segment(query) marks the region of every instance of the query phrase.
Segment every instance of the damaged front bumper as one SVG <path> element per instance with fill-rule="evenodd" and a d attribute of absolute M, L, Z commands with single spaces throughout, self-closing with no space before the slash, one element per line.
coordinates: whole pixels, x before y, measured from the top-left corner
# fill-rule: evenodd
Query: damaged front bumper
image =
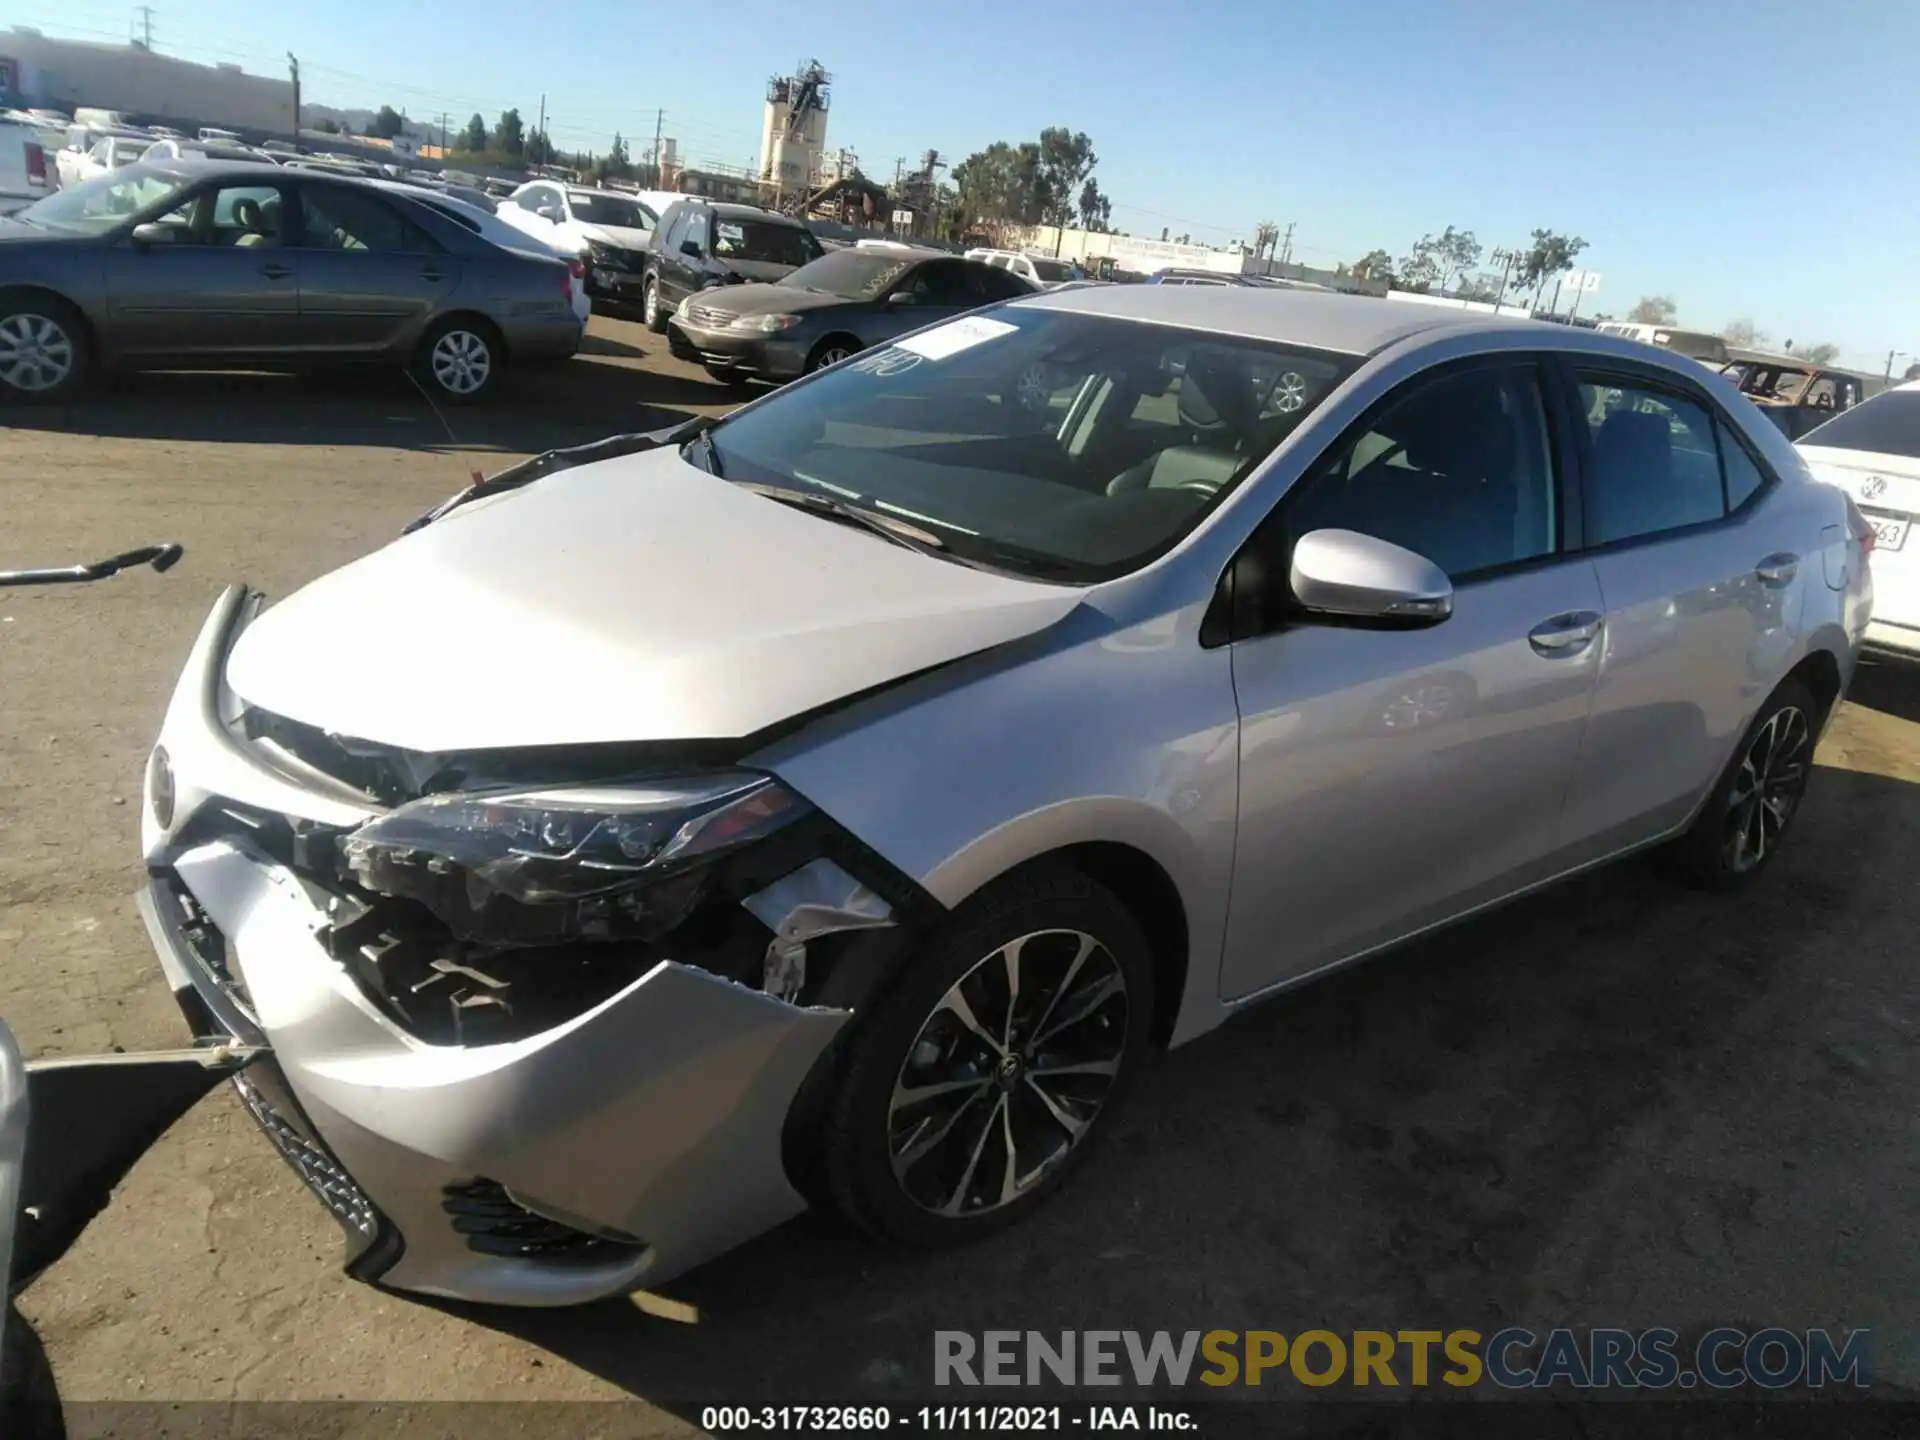
<path fill-rule="evenodd" d="M 566 1305 L 662 1282 L 797 1213 L 805 1205 L 783 1168 L 782 1133 L 802 1082 L 848 1018 L 849 1010 L 795 1003 L 668 957 L 569 1019 L 499 1043 L 435 1044 L 397 1023 L 325 943 L 331 919 L 327 893 L 236 825 L 213 833 L 195 818 L 226 810 L 238 819 L 264 810 L 327 826 L 355 825 L 381 812 L 381 805 L 282 756 L 252 752 L 232 729 L 234 702 L 221 681 L 225 654 L 254 607 L 244 590 L 225 594 L 198 639 L 161 733 L 165 782 L 150 781 L 145 836 L 150 885 L 139 901 L 163 967 L 193 1031 L 271 1048 L 234 1082 L 254 1119 L 346 1230 L 350 1272 L 391 1287 L 475 1302 Z"/>

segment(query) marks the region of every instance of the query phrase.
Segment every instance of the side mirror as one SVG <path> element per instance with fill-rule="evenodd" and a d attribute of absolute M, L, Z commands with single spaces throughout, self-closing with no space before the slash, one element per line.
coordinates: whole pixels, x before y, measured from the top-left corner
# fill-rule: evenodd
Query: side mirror
<path fill-rule="evenodd" d="M 886 303 L 890 307 L 912 306 L 918 304 L 918 297 L 913 292 L 899 291 L 889 295 Z"/>
<path fill-rule="evenodd" d="M 130 238 L 134 245 L 142 248 L 159 244 L 172 244 L 176 239 L 176 231 L 170 227 L 154 222 L 147 222 L 138 225 L 131 231 Z"/>
<path fill-rule="evenodd" d="M 702 251 L 698 242 L 690 239 L 681 242 L 680 249 L 684 255 L 694 258 L 702 258 Z"/>
<path fill-rule="evenodd" d="M 1333 618 L 1378 621 L 1416 626 L 1440 623 L 1451 615 L 1453 592 L 1448 576 L 1427 558 L 1376 537 L 1341 529 L 1321 529 L 1299 538 L 1294 547 L 1289 583 L 1296 601 L 1308 612 Z"/>

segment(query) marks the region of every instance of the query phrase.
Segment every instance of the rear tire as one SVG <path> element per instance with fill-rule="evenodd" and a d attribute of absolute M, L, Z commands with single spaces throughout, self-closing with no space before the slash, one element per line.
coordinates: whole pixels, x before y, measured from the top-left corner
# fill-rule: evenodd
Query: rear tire
<path fill-rule="evenodd" d="M 837 363 L 859 352 L 860 345 L 847 336 L 830 337 L 819 344 L 808 358 L 805 373 L 809 374 Z"/>
<path fill-rule="evenodd" d="M 63 300 L 47 295 L 31 293 L 0 297 L 0 395 L 30 403 L 56 403 L 72 397 L 85 385 L 91 372 L 93 356 L 88 330 L 78 310 Z"/>
<path fill-rule="evenodd" d="M 1749 884 L 1772 860 L 1798 812 L 1811 771 L 1814 746 L 1823 717 L 1810 691 L 1797 679 L 1788 678 L 1767 698 L 1693 825 L 1661 853 L 1664 867 L 1679 881 L 1699 889 L 1732 890 Z"/>
<path fill-rule="evenodd" d="M 498 393 L 505 368 L 506 357 L 503 342 L 490 324 L 476 317 L 449 316 L 434 324 L 421 339 L 412 371 L 436 402 L 465 405 L 483 403 Z"/>
<path fill-rule="evenodd" d="M 961 1244 L 1020 1220 L 1056 1190 L 1086 1149 L 1085 1141 L 1120 1100 L 1147 1051 L 1154 1002 L 1152 965 L 1144 932 L 1115 895 L 1071 867 L 1039 865 L 997 882 L 964 905 L 914 955 L 896 981 L 875 1000 L 846 1042 L 827 1101 L 818 1154 L 826 1186 L 837 1208 L 861 1227 L 911 1245 Z"/>

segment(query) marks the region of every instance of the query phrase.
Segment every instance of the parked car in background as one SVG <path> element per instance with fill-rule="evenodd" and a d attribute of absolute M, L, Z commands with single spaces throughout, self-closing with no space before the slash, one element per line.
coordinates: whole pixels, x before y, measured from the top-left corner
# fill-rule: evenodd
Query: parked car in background
<path fill-rule="evenodd" d="M 503 222 L 492 209 L 479 206 L 449 189 L 443 190 L 399 181 L 382 180 L 369 183 L 430 207 L 483 239 L 504 249 L 558 260 L 567 265 L 572 279 L 572 310 L 583 327 L 590 316 L 591 306 L 585 287 L 585 266 L 577 254 Z"/>
<path fill-rule="evenodd" d="M 236 144 L 168 138 L 154 142 L 140 156 L 142 162 L 161 165 L 216 161 L 248 162 L 272 165 L 279 163 L 279 157 L 259 148 Z"/>
<path fill-rule="evenodd" d="M 1594 326 L 1597 332 L 1633 340 L 1682 355 L 1699 362 L 1711 369 L 1717 369 L 1731 358 L 1724 338 L 1716 334 L 1683 330 L 1673 327 L 1621 321 L 1597 321 Z"/>
<path fill-rule="evenodd" d="M 755 207 L 683 196 L 661 216 L 643 280 L 643 316 L 649 329 L 664 334 L 669 318 L 687 297 L 713 286 L 778 280 L 825 254 L 819 241 L 800 220 Z"/>
<path fill-rule="evenodd" d="M 196 138 L 203 142 L 234 144 L 242 144 L 242 137 L 239 132 L 229 129 L 217 127 L 201 127 L 197 132 Z"/>
<path fill-rule="evenodd" d="M 850 247 L 822 256 L 772 284 L 745 284 L 714 287 L 691 296 L 668 321 L 669 348 L 678 357 L 699 361 L 716 379 L 785 381 L 816 370 L 946 317 L 1034 292 L 1035 285 L 1008 270 L 936 250 L 891 246 L 870 248 Z M 1035 397 L 1044 393 L 1036 379 Z"/>
<path fill-rule="evenodd" d="M 1860 375 L 1787 357 L 1741 358 L 1724 365 L 1722 372 L 1777 425 L 1790 440 L 1796 440 L 1835 415 L 1854 408 L 1866 398 L 1865 380 Z"/>
<path fill-rule="evenodd" d="M 272 367 L 378 363 L 408 366 L 430 394 L 445 401 L 475 402 L 495 392 L 508 365 L 564 358 L 577 351 L 584 326 L 573 309 L 573 278 L 562 261 L 501 249 L 434 208 L 360 180 L 257 164 L 140 162 L 48 196 L 11 219 L 0 235 L 0 390 L 28 400 L 53 400 L 75 392 L 95 369 Z"/>
<path fill-rule="evenodd" d="M 60 185 L 64 188 L 140 160 L 153 143 L 151 137 L 140 135 L 113 135 L 94 139 L 88 148 L 80 149 L 72 145 L 58 153 L 57 162 Z M 84 135 L 91 136 L 93 132 L 87 130 Z"/>
<path fill-rule="evenodd" d="M 0 217 L 30 205 L 57 188 L 57 171 L 44 143 L 44 132 L 34 124 L 0 120 Z"/>
<path fill-rule="evenodd" d="M 1009 271 L 1028 281 L 1032 288 L 1039 289 L 1084 277 L 1078 267 L 1067 261 L 1015 251 L 989 248 L 974 248 L 966 251 L 963 257 Z"/>
<path fill-rule="evenodd" d="M 1062 1187 L 1154 1050 L 1194 1039 L 1259 1000 L 1610 859 L 1655 846 L 1688 883 L 1729 892 L 1759 879 L 1792 831 L 1820 735 L 1853 671 L 1871 597 L 1854 510 L 1767 424 L 1687 361 L 1578 330 L 1348 296 L 1119 286 L 1032 296 L 933 327 L 704 424 L 594 447 L 453 498 L 400 539 L 268 607 L 230 587 L 194 643 L 150 760 L 141 838 L 147 926 L 193 1034 L 228 1033 L 265 1049 L 241 1094 L 340 1221 L 356 1276 L 464 1302 L 559 1305 L 652 1288 L 821 1200 L 872 1232 L 921 1245 L 962 1243 L 1031 1214 Z M 1036 425 L 1019 396 L 1034 369 L 1055 375 L 1058 424 Z M 502 684 L 501 656 L 531 657 L 566 688 Z"/>
<path fill-rule="evenodd" d="M 542 179 L 517 187 L 498 208 L 503 221 L 579 254 L 587 265 L 588 294 L 613 299 L 640 299 L 651 236 L 658 219 L 657 213 L 632 195 Z"/>
<path fill-rule="evenodd" d="M 1885 391 L 1807 431 L 1795 446 L 1815 475 L 1849 493 L 1875 534 L 1871 561 L 1874 590 L 1873 617 L 1865 635 L 1869 644 L 1920 658 L 1920 544 L 1913 539 L 1912 527 L 1920 515 L 1920 382 L 1907 382 Z"/>

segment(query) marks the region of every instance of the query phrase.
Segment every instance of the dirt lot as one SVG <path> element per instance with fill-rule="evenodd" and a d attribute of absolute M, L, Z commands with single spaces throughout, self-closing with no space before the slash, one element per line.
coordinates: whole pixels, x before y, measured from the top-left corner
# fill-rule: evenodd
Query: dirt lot
<path fill-rule="evenodd" d="M 1766 883 L 1738 901 L 1674 892 L 1635 863 L 1597 874 L 1251 1014 L 1160 1064 L 1070 1191 L 1026 1228 L 958 1255 L 882 1252 L 811 1216 L 672 1287 L 706 1316 L 691 1328 L 648 1318 L 623 1302 L 569 1312 L 471 1312 L 382 1295 L 339 1274 L 336 1232 L 222 1089 L 197 1108 L 149 1155 L 73 1253 L 24 1297 L 69 1399 L 639 1398 L 666 1431 L 717 1399 L 903 1399 L 928 1383 L 935 1328 L 1253 1328 L 1551 1325 L 1873 1326 L 1876 1389 L 1920 1387 L 1920 1011 L 1909 961 L 1920 865 L 1920 671 L 1873 665 L 1830 733 L 1798 831 Z M 279 595 L 368 548 L 480 469 L 553 445 L 657 425 L 734 399 L 635 325 L 595 320 L 591 355 L 490 411 L 453 414 L 454 437 L 403 382 L 151 376 L 63 412 L 0 411 L 0 562 L 52 564 L 169 537 L 188 547 L 180 569 L 80 590 L 0 593 L 0 1005 L 30 1053 L 169 1045 L 183 1033 L 133 909 L 140 768 L 187 645 L 221 584 L 242 577 Z"/>

